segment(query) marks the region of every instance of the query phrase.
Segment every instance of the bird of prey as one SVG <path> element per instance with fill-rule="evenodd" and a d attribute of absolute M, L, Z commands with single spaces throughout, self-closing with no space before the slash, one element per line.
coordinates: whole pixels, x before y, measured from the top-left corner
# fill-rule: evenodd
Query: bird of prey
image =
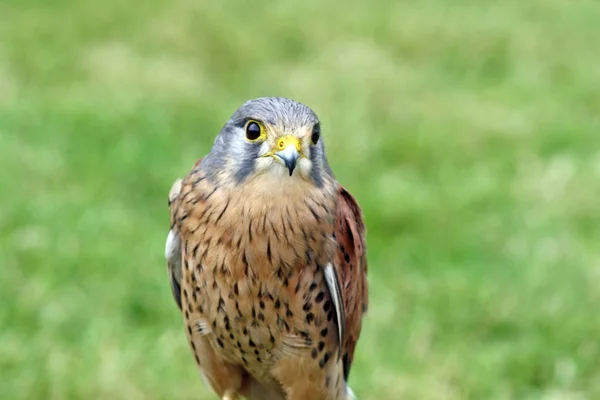
<path fill-rule="evenodd" d="M 204 379 L 221 399 L 312 400 L 332 400 L 355 398 L 347 383 L 368 299 L 365 228 L 361 209 L 352 195 L 336 181 L 326 158 L 319 120 L 308 106 L 286 98 L 266 97 L 247 101 L 231 117 L 217 136 L 209 153 L 198 161 L 184 178 L 176 180 L 169 195 L 170 227 L 165 251 L 173 296 L 183 316 L 189 344 Z"/>

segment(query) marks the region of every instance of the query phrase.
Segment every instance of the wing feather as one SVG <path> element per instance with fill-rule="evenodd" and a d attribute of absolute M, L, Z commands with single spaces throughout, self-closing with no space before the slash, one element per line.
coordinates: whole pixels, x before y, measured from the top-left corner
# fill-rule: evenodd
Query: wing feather
<path fill-rule="evenodd" d="M 366 232 L 362 212 L 356 200 L 345 188 L 339 185 L 336 215 L 335 232 L 338 249 L 334 264 L 339 281 L 344 305 L 345 325 L 343 351 L 344 374 L 347 381 L 352 363 L 354 352 L 361 330 L 363 315 L 367 312 L 368 301 L 367 265 L 365 237 Z"/>
<path fill-rule="evenodd" d="M 181 193 L 183 180 L 177 178 L 172 185 L 168 197 L 168 204 L 171 211 L 171 228 L 168 234 L 165 247 L 165 255 L 167 262 L 167 268 L 172 294 L 176 303 L 180 310 L 182 310 L 181 291 L 182 269 L 182 256 L 181 239 L 176 229 L 174 222 L 174 212 L 177 207 L 176 201 Z M 197 167 L 202 159 L 200 159 L 195 163 L 193 168 Z"/>

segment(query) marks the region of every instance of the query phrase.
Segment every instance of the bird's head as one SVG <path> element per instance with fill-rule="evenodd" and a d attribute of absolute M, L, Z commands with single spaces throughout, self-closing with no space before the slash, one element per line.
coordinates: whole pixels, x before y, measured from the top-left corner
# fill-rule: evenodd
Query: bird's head
<path fill-rule="evenodd" d="M 228 176 L 238 183 L 258 177 L 285 180 L 301 179 L 314 182 L 317 186 L 321 186 L 325 178 L 332 176 L 325 154 L 318 117 L 309 107 L 290 99 L 277 97 L 267 97 L 246 101 L 232 116 L 219 133 L 209 154 L 202 163 L 215 176 L 229 170 Z"/>

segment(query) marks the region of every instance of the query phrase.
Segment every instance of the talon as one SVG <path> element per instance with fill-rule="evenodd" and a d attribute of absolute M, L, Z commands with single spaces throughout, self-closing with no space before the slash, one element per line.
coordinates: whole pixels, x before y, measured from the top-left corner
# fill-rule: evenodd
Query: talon
<path fill-rule="evenodd" d="M 222 398 L 222 400 L 237 400 L 238 398 L 237 392 L 229 390 L 227 391 L 226 391 Z"/>

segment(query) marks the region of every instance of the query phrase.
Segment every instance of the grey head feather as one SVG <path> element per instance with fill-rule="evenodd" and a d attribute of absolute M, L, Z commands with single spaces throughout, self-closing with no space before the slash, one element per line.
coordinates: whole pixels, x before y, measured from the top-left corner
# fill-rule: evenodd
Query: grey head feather
<path fill-rule="evenodd" d="M 253 119 L 277 128 L 280 132 L 292 132 L 299 128 L 318 124 L 319 120 L 316 114 L 306 105 L 284 97 L 264 97 L 248 100 L 237 109 L 218 134 L 209 153 L 203 160 L 201 166 L 208 176 L 215 180 L 224 168 L 234 166 L 233 176 L 237 184 L 247 179 L 255 170 L 255 163 L 261 149 L 261 143 L 249 143 L 245 138 L 244 128 L 247 121 Z M 324 174 L 333 176 L 325 155 L 325 150 L 322 138 L 316 146 L 312 146 L 310 150 L 311 170 L 311 177 L 315 184 L 320 187 L 323 183 Z"/>

